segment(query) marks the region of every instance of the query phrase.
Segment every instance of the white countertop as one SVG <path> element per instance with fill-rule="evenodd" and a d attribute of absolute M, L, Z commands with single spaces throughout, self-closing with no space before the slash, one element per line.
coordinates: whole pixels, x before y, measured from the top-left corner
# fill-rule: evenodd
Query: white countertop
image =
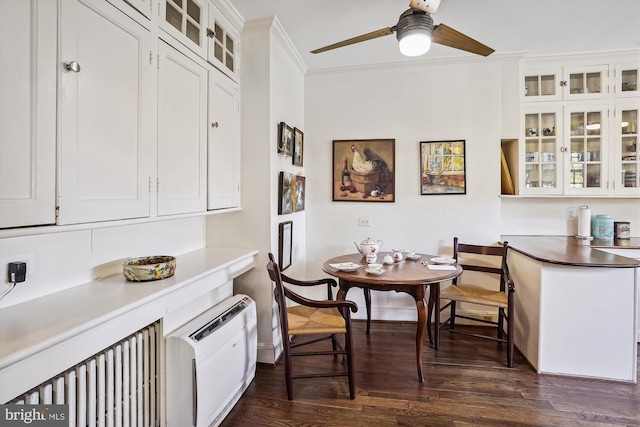
<path fill-rule="evenodd" d="M 129 282 L 120 274 L 12 306 L 0 309 L 0 372 L 27 358 L 117 318 L 125 320 L 130 316 L 137 319 L 139 312 L 143 311 L 145 319 L 158 320 L 166 314 L 174 293 L 188 287 L 193 282 L 217 272 L 226 273 L 220 280 L 230 280 L 254 267 L 254 258 L 258 251 L 244 248 L 206 248 L 177 257 L 175 275 L 163 280 L 148 282 Z"/>

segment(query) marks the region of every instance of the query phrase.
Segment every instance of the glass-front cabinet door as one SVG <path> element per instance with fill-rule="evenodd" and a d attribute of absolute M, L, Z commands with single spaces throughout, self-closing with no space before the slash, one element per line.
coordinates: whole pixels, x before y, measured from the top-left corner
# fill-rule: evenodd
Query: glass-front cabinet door
<path fill-rule="evenodd" d="M 545 70 L 526 70 L 523 76 L 523 87 L 521 93 L 521 99 L 523 102 L 538 101 L 548 101 L 559 100 L 562 94 L 560 90 L 561 68 Z"/>
<path fill-rule="evenodd" d="M 616 107 L 614 124 L 615 128 L 614 134 L 615 141 L 614 154 L 615 158 L 614 162 L 615 166 L 614 171 L 614 186 L 616 195 L 640 195 L 640 159 L 638 151 L 638 123 L 640 103 L 636 102 L 627 104 L 620 104 Z"/>
<path fill-rule="evenodd" d="M 208 4 L 207 0 L 160 0 L 161 28 L 202 57 L 206 59 L 207 43 L 207 32 Z"/>
<path fill-rule="evenodd" d="M 563 79 L 561 83 L 563 90 L 563 99 L 600 99 L 605 97 L 608 93 L 608 65 L 597 65 L 586 67 L 575 67 L 565 68 L 563 74 Z"/>
<path fill-rule="evenodd" d="M 640 64 L 624 64 L 620 65 L 617 65 L 615 69 L 615 94 L 616 98 L 636 97 L 640 95 L 640 88 L 638 87 L 638 83 L 640 72 Z"/>
<path fill-rule="evenodd" d="M 522 194 L 558 194 L 562 192 L 561 181 L 560 145 L 558 139 L 560 108 L 553 108 L 543 111 L 533 111 L 525 112 L 523 129 L 525 133 L 523 137 L 524 143 L 524 167 L 521 171 L 522 176 L 520 178 Z"/>
<path fill-rule="evenodd" d="M 607 108 L 603 106 L 594 106 L 587 109 L 582 105 L 565 109 L 565 121 L 566 125 L 565 144 L 566 149 L 565 164 L 565 169 L 569 173 L 565 173 L 565 194 L 606 194 L 608 190 L 607 159 Z"/>
<path fill-rule="evenodd" d="M 239 64 L 238 46 L 239 34 L 229 21 L 213 3 L 209 10 L 209 20 L 211 28 L 208 31 L 209 42 L 207 59 L 220 70 L 235 81 L 238 81 Z"/>

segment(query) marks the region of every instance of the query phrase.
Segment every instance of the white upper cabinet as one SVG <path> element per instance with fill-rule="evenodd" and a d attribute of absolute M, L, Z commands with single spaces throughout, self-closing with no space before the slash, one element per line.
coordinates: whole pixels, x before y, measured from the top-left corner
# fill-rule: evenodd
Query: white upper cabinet
<path fill-rule="evenodd" d="M 616 195 L 640 195 L 640 153 L 638 150 L 638 139 L 639 135 L 638 124 L 640 109 L 640 101 L 636 100 L 635 102 L 621 102 L 616 105 L 615 114 L 615 119 L 613 124 L 614 132 L 613 131 L 614 150 L 612 150 L 614 170 L 613 180 Z"/>
<path fill-rule="evenodd" d="M 526 68 L 522 73 L 521 102 L 572 100 L 601 99 L 607 96 L 609 90 L 608 86 L 609 78 L 608 64 L 595 65 L 572 67 L 551 66 L 544 68 Z"/>
<path fill-rule="evenodd" d="M 557 59 L 532 61 L 530 66 L 521 64 L 521 111 L 522 115 L 520 145 L 519 194 L 547 196 L 612 196 L 633 197 L 640 196 L 640 182 L 637 175 L 640 164 L 636 153 L 638 132 L 637 125 L 640 97 L 638 86 L 640 64 L 632 59 L 638 54 L 632 52 L 613 55 L 598 55 L 565 59 L 568 64 L 559 64 Z"/>
<path fill-rule="evenodd" d="M 151 63 L 152 45 L 150 31 L 140 23 L 106 2 L 77 0 L 61 2 L 60 26 L 59 77 L 59 224 L 67 224 L 149 216 L 150 169 L 155 162 L 151 154 L 155 145 L 156 65 Z"/>
<path fill-rule="evenodd" d="M 207 59 L 220 70 L 228 76 L 237 81 L 239 77 L 239 48 L 240 30 L 232 25 L 231 20 L 225 17 L 224 9 L 213 3 L 209 7 L 209 22 L 208 35 L 209 39 Z"/>
<path fill-rule="evenodd" d="M 55 224 L 56 79 L 57 3 L 25 0 L 0 0 L 0 170 L 2 174 L 0 181 L 0 228 L 34 225 Z"/>
<path fill-rule="evenodd" d="M 196 56 L 182 53 L 161 40 L 159 44 L 158 111 L 158 180 L 157 184 L 158 214 L 162 215 L 206 211 L 207 147 L 207 119 L 208 73 L 207 67 L 212 67 Z"/>
<path fill-rule="evenodd" d="M 238 84 L 216 70 L 210 70 L 209 88 L 210 92 L 209 113 L 208 182 L 208 210 L 240 207 L 240 94 Z"/>
<path fill-rule="evenodd" d="M 165 32 L 203 58 L 207 58 L 207 24 L 209 16 L 208 10 L 209 6 L 208 0 L 159 0 L 160 10 L 160 28 Z M 171 44 L 171 42 L 161 35 L 161 37 Z"/>
<path fill-rule="evenodd" d="M 639 78 L 640 74 L 640 63 L 632 63 L 630 64 L 617 64 L 615 68 L 615 79 L 614 90 L 616 98 L 623 98 L 636 97 L 640 96 Z"/>

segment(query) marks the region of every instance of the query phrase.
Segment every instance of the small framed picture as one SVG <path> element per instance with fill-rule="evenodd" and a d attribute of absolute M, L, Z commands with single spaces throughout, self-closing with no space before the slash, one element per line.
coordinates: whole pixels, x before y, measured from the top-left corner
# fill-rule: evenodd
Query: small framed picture
<path fill-rule="evenodd" d="M 432 141 L 420 142 L 420 174 L 421 195 L 466 194 L 465 140 L 448 140 L 446 141 Z"/>
<path fill-rule="evenodd" d="M 292 263 L 292 221 L 286 221 L 279 224 L 279 256 L 278 260 L 282 271 L 289 267 Z"/>
<path fill-rule="evenodd" d="M 295 199 L 293 212 L 297 212 L 304 211 L 305 207 L 305 195 L 306 191 L 305 186 L 305 182 L 306 180 L 304 176 L 299 176 L 295 175 Z"/>
<path fill-rule="evenodd" d="M 278 128 L 278 153 L 287 156 L 291 156 L 293 148 L 293 128 L 281 121 Z"/>
<path fill-rule="evenodd" d="M 303 139 L 304 135 L 302 131 L 296 127 L 294 128 L 293 147 L 293 154 L 292 159 L 293 165 L 303 167 L 303 154 L 304 144 Z"/>
<path fill-rule="evenodd" d="M 292 213 L 294 211 L 296 179 L 294 174 L 287 172 L 280 172 L 279 176 L 278 191 L 278 214 L 280 215 Z"/>

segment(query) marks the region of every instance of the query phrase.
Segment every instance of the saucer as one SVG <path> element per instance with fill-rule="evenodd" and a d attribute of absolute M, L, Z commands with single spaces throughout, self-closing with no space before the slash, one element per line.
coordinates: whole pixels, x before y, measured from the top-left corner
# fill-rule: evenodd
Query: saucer
<path fill-rule="evenodd" d="M 375 275 L 380 275 L 384 273 L 386 271 L 382 269 L 376 270 L 365 269 L 365 270 L 368 274 Z"/>

